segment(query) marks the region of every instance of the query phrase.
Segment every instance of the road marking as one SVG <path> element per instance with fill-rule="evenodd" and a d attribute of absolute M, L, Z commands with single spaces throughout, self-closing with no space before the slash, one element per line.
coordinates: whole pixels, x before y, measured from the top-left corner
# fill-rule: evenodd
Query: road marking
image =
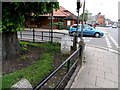
<path fill-rule="evenodd" d="M 114 53 L 120 54 L 120 52 L 115 50 L 103 47 L 94 45 L 89 44 L 85 44 L 89 46 L 98 48 L 106 50 L 111 52 Z"/>
<path fill-rule="evenodd" d="M 107 46 L 109 49 L 109 51 L 111 51 L 112 45 L 111 47 L 110 41 L 109 41 L 107 36 L 105 34 L 105 38 L 106 40 Z"/>
<path fill-rule="evenodd" d="M 110 34 L 108 34 L 108 35 L 117 48 L 119 48 L 118 45 L 118 43 L 114 40 Z"/>
<path fill-rule="evenodd" d="M 94 38 L 88 37 L 83 37 L 84 41 L 87 42 L 88 42 Z"/>

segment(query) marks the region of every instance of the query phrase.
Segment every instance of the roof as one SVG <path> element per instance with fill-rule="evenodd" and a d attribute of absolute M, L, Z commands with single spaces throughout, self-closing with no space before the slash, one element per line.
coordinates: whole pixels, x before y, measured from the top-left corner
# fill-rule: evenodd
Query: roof
<path fill-rule="evenodd" d="M 56 11 L 57 10 L 53 9 L 53 16 L 56 17 L 67 17 L 68 15 L 67 14 L 63 12 L 64 8 L 60 6 L 60 8 Z M 39 15 L 42 16 L 49 16 L 49 14 L 42 14 L 44 15 Z"/>
<path fill-rule="evenodd" d="M 67 10 L 61 6 L 60 5 L 60 9 L 63 13 L 67 15 L 68 16 L 64 19 L 75 19 L 76 21 L 77 18 L 74 14 Z"/>
<path fill-rule="evenodd" d="M 69 16 L 64 19 L 70 19 L 77 20 L 77 17 L 71 14 Z"/>
<path fill-rule="evenodd" d="M 65 17 L 67 19 L 76 19 L 76 16 L 72 13 L 61 6 L 60 6 L 58 10 L 56 12 L 55 8 L 53 11 L 53 16 L 56 17 Z M 42 16 L 49 16 L 49 14 L 42 14 L 44 15 L 39 15 Z"/>

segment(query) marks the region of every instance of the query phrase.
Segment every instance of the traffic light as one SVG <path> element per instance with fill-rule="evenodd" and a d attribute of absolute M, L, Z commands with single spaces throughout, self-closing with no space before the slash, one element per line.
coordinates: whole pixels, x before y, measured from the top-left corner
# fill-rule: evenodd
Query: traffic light
<path fill-rule="evenodd" d="M 77 10 L 79 10 L 82 6 L 82 2 L 81 4 L 80 0 L 77 0 Z"/>

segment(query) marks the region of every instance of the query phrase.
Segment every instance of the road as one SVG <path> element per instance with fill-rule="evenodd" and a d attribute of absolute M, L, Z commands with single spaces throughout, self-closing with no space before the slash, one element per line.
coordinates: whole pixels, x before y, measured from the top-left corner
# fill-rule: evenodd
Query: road
<path fill-rule="evenodd" d="M 113 50 L 118 51 L 118 48 L 120 47 L 120 43 L 118 46 L 118 42 L 120 42 L 118 38 L 118 34 L 119 32 L 120 34 L 120 30 L 118 33 L 118 29 L 119 28 L 107 28 L 103 27 L 105 28 L 101 27 L 96 27 L 99 29 L 104 32 L 104 36 L 101 38 L 87 37 L 83 37 L 84 40 L 86 44 L 88 44 L 98 46 L 105 48 L 107 48 L 109 50 Z"/>
<path fill-rule="evenodd" d="M 111 51 L 113 50 L 117 52 L 120 46 L 120 43 L 118 46 L 118 42 L 120 42 L 118 38 L 118 34 L 120 34 L 120 30 L 118 33 L 118 28 L 113 28 L 99 27 L 95 27 L 98 29 L 104 32 L 104 36 L 100 38 L 90 37 L 83 37 L 84 40 L 86 44 L 94 45 L 97 46 L 107 49 Z M 61 34 L 58 34 L 56 33 L 52 35 L 55 37 L 60 37 L 59 39 L 57 38 L 54 40 L 59 41 L 60 41 L 60 38 L 61 38 L 65 35 Z M 32 31 L 28 32 L 24 32 L 24 34 L 28 34 L 28 33 L 32 35 Z M 42 35 L 41 32 L 35 32 L 36 35 Z M 47 33 L 42 34 L 45 36 L 49 36 L 49 34 Z M 26 36 L 25 37 L 33 39 L 31 38 L 33 37 L 28 35 Z M 44 40 L 49 41 L 49 38 L 45 37 Z M 42 38 L 40 37 L 36 37 L 37 39 L 42 40 Z M 65 30 L 60 30 L 58 31 L 65 33 L 63 31 Z M 70 38 L 73 39 L 73 37 Z M 80 40 L 80 38 L 77 39 Z"/>

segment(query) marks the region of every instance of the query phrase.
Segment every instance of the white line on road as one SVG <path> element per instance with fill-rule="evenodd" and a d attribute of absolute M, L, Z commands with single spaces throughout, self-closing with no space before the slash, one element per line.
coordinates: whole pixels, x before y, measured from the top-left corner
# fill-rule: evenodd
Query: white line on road
<path fill-rule="evenodd" d="M 108 35 L 117 48 L 118 48 L 118 43 L 114 40 L 110 34 L 108 34 Z"/>
<path fill-rule="evenodd" d="M 87 42 L 88 42 L 94 38 L 89 37 L 91 38 L 85 37 L 83 37 L 84 41 Z"/>
<path fill-rule="evenodd" d="M 110 52 L 112 47 L 112 45 L 111 47 L 110 41 L 109 41 L 107 36 L 105 35 L 106 42 Z"/>

